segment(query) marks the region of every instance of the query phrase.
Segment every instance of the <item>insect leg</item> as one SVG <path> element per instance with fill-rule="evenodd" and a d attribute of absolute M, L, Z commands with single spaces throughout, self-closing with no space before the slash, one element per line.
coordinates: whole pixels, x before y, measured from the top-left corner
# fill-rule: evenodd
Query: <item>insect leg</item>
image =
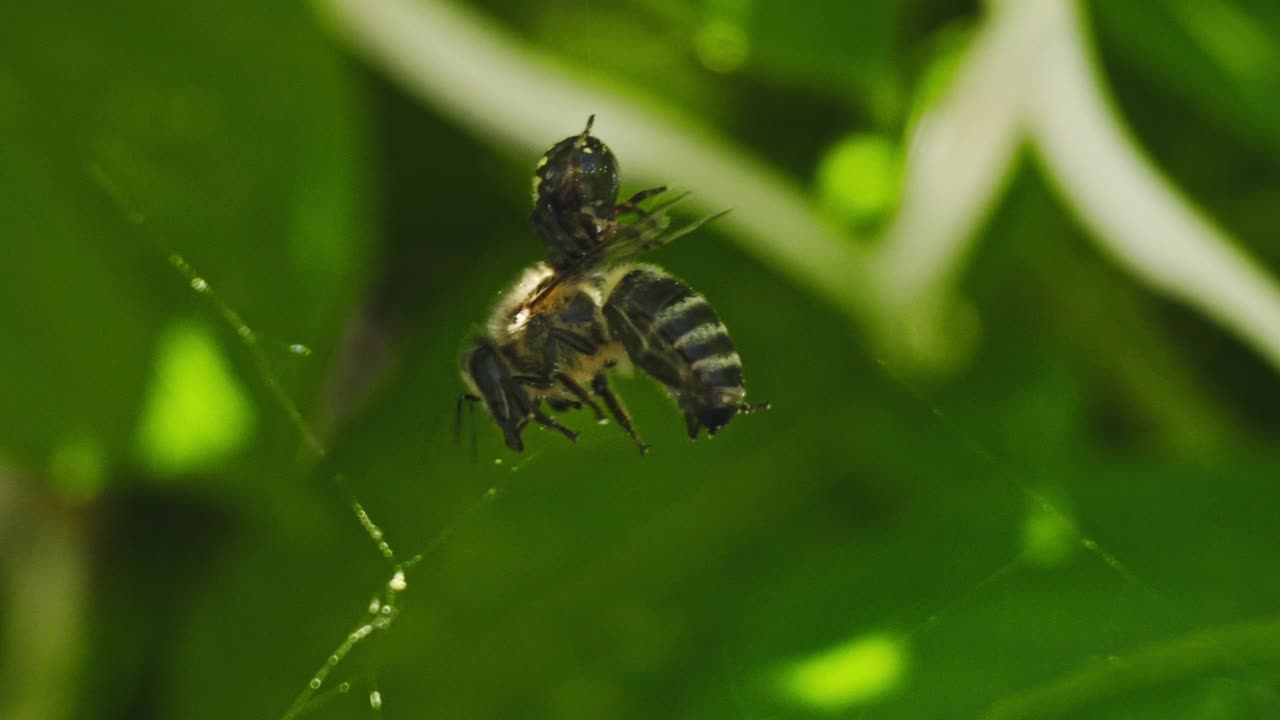
<path fill-rule="evenodd" d="M 667 190 L 666 186 L 660 186 L 639 191 L 623 202 L 614 206 L 614 218 L 627 213 L 636 213 L 642 216 L 648 215 L 649 211 L 639 207 L 638 203 L 644 200 L 662 193 Z"/>
<path fill-rule="evenodd" d="M 610 387 L 604 373 L 599 373 L 592 379 L 592 390 L 602 398 L 619 424 L 629 435 L 641 453 L 647 452 L 649 447 L 637 434 L 632 424 L 630 416 Z"/>
<path fill-rule="evenodd" d="M 585 388 L 584 388 L 571 377 L 565 373 L 557 372 L 552 377 L 562 385 L 580 401 L 580 405 L 584 404 L 591 408 L 595 415 L 598 421 L 604 421 L 606 418 L 601 408 L 590 396 Z"/>
<path fill-rule="evenodd" d="M 461 426 L 464 401 L 473 405 L 481 401 L 481 397 L 468 393 L 464 393 L 458 396 L 455 413 L 454 438 L 456 444 L 460 443 L 461 437 Z"/>
<path fill-rule="evenodd" d="M 462 418 L 464 401 L 468 404 L 470 412 L 471 446 L 473 463 L 478 457 L 478 438 L 475 417 L 475 406 L 482 401 L 481 397 L 468 393 L 463 393 L 458 398 L 456 407 L 454 429 L 453 433 L 455 445 L 461 445 L 461 436 Z"/>
<path fill-rule="evenodd" d="M 556 430 L 564 435 L 572 441 L 576 442 L 578 433 L 564 426 L 552 417 L 545 414 L 540 407 L 534 407 L 532 413 L 534 420 L 544 427 L 548 427 Z"/>
<path fill-rule="evenodd" d="M 554 383 L 551 379 L 535 377 L 535 376 L 516 375 L 511 377 L 512 382 L 542 390 L 546 390 L 554 387 Z"/>
<path fill-rule="evenodd" d="M 577 400 L 573 400 L 561 397 L 547 398 L 546 402 L 553 411 L 558 413 L 567 412 L 573 410 L 578 410 L 583 407 L 583 403 Z"/>

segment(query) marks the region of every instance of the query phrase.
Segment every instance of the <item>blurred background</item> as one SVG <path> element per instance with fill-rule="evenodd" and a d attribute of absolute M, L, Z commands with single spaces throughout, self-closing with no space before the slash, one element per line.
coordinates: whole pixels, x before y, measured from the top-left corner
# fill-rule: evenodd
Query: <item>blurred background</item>
<path fill-rule="evenodd" d="M 0 14 L 0 718 L 73 718 L 1280 718 L 1280 579 L 1275 564 L 1280 477 L 1280 242 L 1280 6 L 1270 0 L 1006 1 L 514 0 L 337 0 L 199 3 L 57 1 L 7 4 Z M 751 398 L 774 406 L 692 444 L 672 403 L 643 376 L 614 382 L 653 451 L 641 458 L 620 429 L 567 413 L 579 442 L 530 429 L 525 454 L 510 454 L 490 420 L 476 417 L 477 455 L 453 437 L 457 353 L 505 287 L 542 252 L 527 223 L 532 167 L 551 143 L 579 131 L 587 115 L 620 158 L 624 193 L 661 182 L 693 191 L 688 218 L 731 207 L 732 214 L 651 257 L 708 297 L 735 335 Z"/>

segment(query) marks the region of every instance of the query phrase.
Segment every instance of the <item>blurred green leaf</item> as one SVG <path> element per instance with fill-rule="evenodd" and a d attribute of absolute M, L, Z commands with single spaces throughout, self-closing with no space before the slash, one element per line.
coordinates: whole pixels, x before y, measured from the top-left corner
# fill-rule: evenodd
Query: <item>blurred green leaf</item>
<path fill-rule="evenodd" d="M 1160 84 L 1184 97 L 1193 107 L 1207 111 L 1273 154 L 1280 157 L 1280 7 L 1269 0 L 1156 0 L 1142 3 L 1120 2 L 1094 2 L 1090 4 L 1103 40 L 1121 51 Z"/>
<path fill-rule="evenodd" d="M 161 476 L 204 470 L 244 446 L 254 427 L 254 414 L 239 382 L 232 374 L 220 345 L 207 326 L 188 322 L 173 326 L 162 335 L 156 352 L 153 376 L 150 382 L 138 432 L 138 451 L 144 466 Z"/>
<path fill-rule="evenodd" d="M 741 66 L 781 82 L 822 87 L 840 94 L 859 92 L 873 94 L 887 91 L 892 84 L 891 61 L 899 10 L 899 4 L 888 0 L 872 0 L 854 3 L 833 3 L 814 0 L 786 3 L 751 0 L 703 0 L 704 24 L 699 31 L 699 45 L 705 62 L 714 69 L 727 70 Z"/>
<path fill-rule="evenodd" d="M 78 437 L 99 448 L 108 467 L 127 464 L 157 336 L 172 314 L 217 316 L 168 265 L 168 252 L 180 252 L 261 332 L 291 341 L 332 342 L 336 315 L 356 289 L 365 255 L 361 136 L 347 75 L 330 46 L 298 3 L 242 3 L 204 7 L 141 1 L 107 6 L 64 1 L 9 6 L 0 33 L 0 129 L 8 149 L 0 170 L 0 232 L 9 253 L 0 273 L 0 445 L 40 466 L 54 449 Z"/>
<path fill-rule="evenodd" d="M 0 244 L 0 573 L 20 559 L 34 583 L 28 529 L 56 515 L 87 596 L 60 599 L 85 611 L 78 684 L 64 690 L 78 717 L 279 717 L 322 667 L 332 668 L 304 717 L 601 718 L 972 717 L 1065 687 L 1072 693 L 1040 708 L 1075 718 L 1262 718 L 1276 715 L 1274 628 L 1280 582 L 1274 571 L 1278 401 L 1273 371 L 1213 325 L 1149 295 L 1097 254 L 1031 167 L 1015 175 L 947 312 L 957 320 L 950 377 L 899 378 L 812 289 L 743 254 L 711 227 L 649 257 L 705 294 L 734 335 L 752 398 L 774 403 L 711 439 L 689 443 L 671 399 L 643 376 L 615 383 L 654 452 L 639 458 L 623 432 L 571 411 L 561 419 L 583 433 L 578 442 L 530 429 L 526 454 L 507 453 L 491 420 L 477 414 L 478 463 L 452 440 L 459 344 L 541 246 L 527 229 L 528 179 L 537 158 L 504 155 L 470 126 L 451 122 L 339 53 L 298 2 L 183 6 L 140 0 L 112 6 L 64 0 L 0 10 Z M 485 0 L 485 9 L 582 75 L 615 87 L 641 86 L 709 126 L 732 125 L 736 141 L 801 184 L 820 166 L 815 203 L 832 202 L 846 218 L 871 222 L 893 204 L 898 145 L 850 114 L 851 97 L 896 128 L 902 98 L 916 98 L 915 118 L 945 84 L 979 10 L 967 2 L 829 4 L 652 0 L 623 4 Z M 1273 143 L 1275 4 L 1161 0 L 1140 11 L 1124 3 L 1093 3 L 1117 79 L 1151 76 L 1176 92 L 1123 95 L 1146 118 L 1177 118 L 1135 128 L 1179 147 L 1208 148 L 1186 164 L 1256 205 L 1239 219 L 1256 238 L 1275 234 L 1267 199 L 1275 168 L 1240 148 Z M 352 513 L 357 499 L 401 558 L 425 553 L 409 570 L 396 624 L 330 664 L 393 571 Z M 355 396 L 318 462 L 300 450 L 289 402 L 309 421 L 345 391 Z M 196 293 L 169 255 L 177 252 L 205 284 Z M 256 350 L 288 399 L 265 388 Z M 1096 673 L 1104 692 L 1081 692 L 1080 673 Z M 155 482 L 167 457 L 183 482 Z M 1180 121 L 1201 106 L 1221 124 Z M 909 89 L 897 63 L 923 69 Z M 316 348 L 306 359 L 288 351 L 294 342 Z M 4 632 L 32 617 L 8 612 Z"/>

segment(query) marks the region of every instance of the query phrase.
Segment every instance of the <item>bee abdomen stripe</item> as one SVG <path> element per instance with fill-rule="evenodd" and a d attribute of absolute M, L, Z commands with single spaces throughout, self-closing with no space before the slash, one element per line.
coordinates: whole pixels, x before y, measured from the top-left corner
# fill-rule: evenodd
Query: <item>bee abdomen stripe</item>
<path fill-rule="evenodd" d="M 688 346 L 701 344 L 721 335 L 727 335 L 726 329 L 720 322 L 709 322 L 697 326 L 687 331 L 672 341 L 674 348 L 683 349 Z"/>
<path fill-rule="evenodd" d="M 676 302 L 670 303 L 658 310 L 654 317 L 655 324 L 661 326 L 674 319 L 679 319 L 682 315 L 698 305 L 705 305 L 706 301 L 701 297 L 695 294 L 691 294 L 682 298 Z"/>
<path fill-rule="evenodd" d="M 703 358 L 691 363 L 691 368 L 696 372 L 706 373 L 732 366 L 740 366 L 741 362 L 737 352 L 722 354 Z"/>
<path fill-rule="evenodd" d="M 666 315 L 665 320 L 655 326 L 659 332 L 669 340 L 673 341 L 700 326 L 720 322 L 714 311 L 704 299 L 695 295 L 696 302 L 687 302 L 680 313 Z"/>
<path fill-rule="evenodd" d="M 690 297 L 696 297 L 692 290 L 673 278 L 659 275 L 643 269 L 631 272 L 621 281 L 615 292 L 618 302 L 637 312 L 654 319 L 664 308 L 674 305 L 678 305 Z"/>
<path fill-rule="evenodd" d="M 741 362 L 736 352 L 726 353 L 703 358 L 692 363 L 690 368 L 706 385 L 714 387 L 740 387 L 743 382 Z"/>
<path fill-rule="evenodd" d="M 709 357 L 731 353 L 735 350 L 735 346 L 726 329 L 720 322 L 702 324 L 682 335 L 673 342 L 673 346 L 683 357 L 686 361 L 692 363 Z"/>

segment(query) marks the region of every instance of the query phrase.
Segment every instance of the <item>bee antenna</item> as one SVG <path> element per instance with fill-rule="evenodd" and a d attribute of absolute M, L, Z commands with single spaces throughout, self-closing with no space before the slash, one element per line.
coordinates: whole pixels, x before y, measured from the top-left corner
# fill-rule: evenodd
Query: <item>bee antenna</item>
<path fill-rule="evenodd" d="M 470 404 L 469 412 L 470 416 L 469 420 L 470 424 L 471 446 L 471 460 L 473 464 L 478 463 L 479 456 L 478 449 L 478 433 L 475 412 L 475 404 L 474 402 Z"/>
<path fill-rule="evenodd" d="M 455 412 L 454 433 L 454 439 L 455 445 L 461 445 L 462 417 L 464 404 L 468 406 L 472 457 L 473 463 L 478 461 L 478 438 L 475 417 L 475 405 L 482 399 L 468 393 L 463 393 L 458 398 Z"/>
<path fill-rule="evenodd" d="M 453 432 L 454 440 L 455 444 L 460 444 L 461 438 L 461 433 L 463 406 L 466 401 L 467 395 L 465 393 L 458 396 L 456 404 Z"/>
<path fill-rule="evenodd" d="M 586 125 L 582 134 L 584 136 L 589 135 L 594 123 L 595 117 L 594 113 L 589 116 Z"/>

